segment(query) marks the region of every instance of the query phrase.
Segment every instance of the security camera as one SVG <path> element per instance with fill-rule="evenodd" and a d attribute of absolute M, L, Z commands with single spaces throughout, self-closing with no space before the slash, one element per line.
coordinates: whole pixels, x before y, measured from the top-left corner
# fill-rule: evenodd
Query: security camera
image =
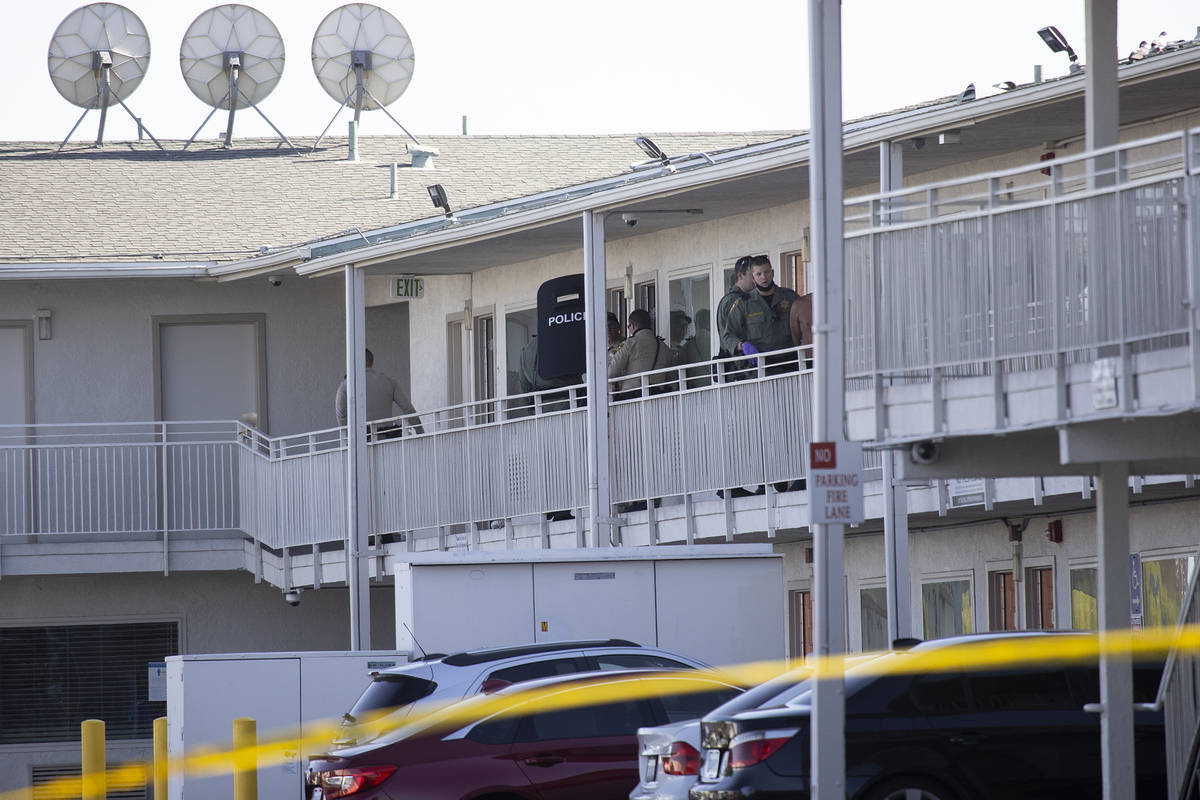
<path fill-rule="evenodd" d="M 628 213 L 623 213 L 621 217 L 626 226 L 631 228 L 637 226 L 639 221 L 636 214 Z"/>
<path fill-rule="evenodd" d="M 283 283 L 283 276 L 273 275 L 267 277 L 268 284 L 273 287 L 280 287 Z"/>
<path fill-rule="evenodd" d="M 926 137 L 914 137 L 912 141 L 914 149 L 919 151 L 924 149 L 927 143 Z"/>
<path fill-rule="evenodd" d="M 286 603 L 290 606 L 295 607 L 300 604 L 300 589 L 293 589 L 284 592 L 283 596 Z"/>
<path fill-rule="evenodd" d="M 940 453 L 938 444 L 932 441 L 927 440 L 913 443 L 910 450 L 910 458 L 913 463 L 923 465 L 930 465 L 937 461 Z"/>

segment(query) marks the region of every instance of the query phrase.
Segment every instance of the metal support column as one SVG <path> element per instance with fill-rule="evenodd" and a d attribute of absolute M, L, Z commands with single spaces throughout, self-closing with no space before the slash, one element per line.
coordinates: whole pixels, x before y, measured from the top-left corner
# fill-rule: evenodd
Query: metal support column
<path fill-rule="evenodd" d="M 584 211 L 583 216 L 586 341 L 587 437 L 588 495 L 592 545 L 598 547 L 616 544 L 612 539 L 612 515 L 609 464 L 609 398 L 607 388 L 606 325 L 605 320 L 606 272 L 604 223 L 607 215 L 602 212 Z"/>
<path fill-rule="evenodd" d="M 365 650 L 371 648 L 369 588 L 369 562 L 365 554 L 369 549 L 369 500 L 365 390 L 365 281 L 363 273 L 352 265 L 345 267 L 345 317 L 347 413 L 346 498 L 346 575 L 349 594 L 350 628 L 350 650 Z"/>
<path fill-rule="evenodd" d="M 814 302 L 815 378 L 814 441 L 844 440 L 843 251 L 843 207 L 840 0 L 809 0 L 809 33 L 811 116 L 810 206 L 815 285 Z M 840 657 L 845 652 L 844 561 L 844 524 L 813 524 L 814 552 L 814 640 L 817 669 L 812 706 L 811 731 L 811 796 L 817 800 L 841 800 L 845 797 L 844 682 L 840 669 Z"/>
<path fill-rule="evenodd" d="M 911 592 L 909 574 L 909 540 L 907 518 L 907 496 L 903 485 L 897 487 L 895 481 L 897 451 L 885 451 L 883 457 L 884 533 L 888 639 L 889 644 L 899 638 L 912 636 Z M 886 193 L 901 189 L 903 185 L 903 144 L 887 141 L 879 144 L 880 170 L 880 193 Z M 900 215 L 892 213 L 890 201 L 885 200 L 880 209 L 880 219 L 886 225 Z"/>
<path fill-rule="evenodd" d="M 1128 465 L 1124 463 L 1102 464 L 1097 479 L 1097 519 L 1099 622 L 1102 650 L 1100 663 L 1102 774 L 1104 800 L 1135 797 L 1134 746 L 1134 722 L 1131 663 L 1128 655 L 1112 655 L 1104 646 L 1109 631 L 1127 633 L 1130 629 L 1130 555 L 1129 538 Z"/>
<path fill-rule="evenodd" d="M 1117 145 L 1119 133 L 1117 57 L 1117 0 L 1085 0 L 1085 14 L 1087 61 L 1085 71 L 1085 138 L 1087 151 Z M 1115 159 L 1112 155 L 1093 160 L 1089 172 L 1089 186 L 1094 187 L 1109 185 L 1115 182 Z"/>

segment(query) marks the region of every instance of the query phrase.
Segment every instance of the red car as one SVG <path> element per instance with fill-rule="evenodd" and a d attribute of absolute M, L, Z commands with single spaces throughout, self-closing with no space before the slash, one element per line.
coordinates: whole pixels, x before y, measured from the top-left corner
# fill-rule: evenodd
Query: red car
<path fill-rule="evenodd" d="M 697 718 L 741 692 L 740 688 L 696 672 L 622 671 L 557 677 L 510 686 L 490 695 L 476 695 L 387 734 L 368 745 L 344 749 L 311 758 L 306 779 L 307 800 L 405 800 L 409 798 L 467 800 L 501 797 L 511 800 L 581 800 L 623 798 L 638 781 L 637 728 Z"/>

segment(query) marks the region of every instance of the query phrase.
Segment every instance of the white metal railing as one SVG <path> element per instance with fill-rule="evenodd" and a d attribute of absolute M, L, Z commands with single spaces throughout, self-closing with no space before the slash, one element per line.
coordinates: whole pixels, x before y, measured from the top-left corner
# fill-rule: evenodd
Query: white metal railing
<path fill-rule="evenodd" d="M 233 422 L 204 421 L 200 422 L 158 422 L 14 425 L 0 426 L 0 535 L 78 534 L 232 530 L 240 528 Z"/>
<path fill-rule="evenodd" d="M 402 416 L 372 423 L 375 432 L 404 424 L 405 436 L 372 435 L 369 441 L 370 532 L 379 533 L 488 523 L 567 510 L 579 512 L 586 504 L 586 391 L 581 385 L 448 406 L 419 413 L 420 432 Z M 636 375 L 637 388 L 623 386 L 629 375 L 612 381 L 610 475 L 614 502 L 704 493 L 731 487 L 764 484 L 785 485 L 803 477 L 811 422 L 811 347 L 761 354 L 754 365 L 735 359 L 715 359 Z M 276 439 L 239 424 L 241 515 L 246 531 L 273 548 L 338 540 L 344 535 L 344 427 Z M 865 467 L 878 467 L 878 454 L 869 453 Z"/>
<path fill-rule="evenodd" d="M 1167 797 L 1172 800 L 1184 797 L 1182 790 L 1191 780 L 1198 767 L 1194 760 L 1200 735 L 1200 653 L 1175 647 L 1168 657 L 1155 702 L 1164 709 L 1168 791 Z M 1200 596 L 1197 592 L 1197 583 L 1200 578 L 1200 570 L 1193 570 L 1178 622 L 1179 627 L 1200 625 Z"/>
<path fill-rule="evenodd" d="M 1099 354 L 1121 356 L 1121 378 L 1128 378 L 1132 353 L 1190 344 L 1189 335 L 1196 330 L 1197 270 L 1193 241 L 1200 241 L 1199 214 L 1185 214 L 1186 204 L 1200 194 L 1200 132 L 1197 128 L 1029 166 L 846 200 L 846 376 L 887 383 L 937 380 L 938 376 L 992 375 L 1092 360 Z"/>

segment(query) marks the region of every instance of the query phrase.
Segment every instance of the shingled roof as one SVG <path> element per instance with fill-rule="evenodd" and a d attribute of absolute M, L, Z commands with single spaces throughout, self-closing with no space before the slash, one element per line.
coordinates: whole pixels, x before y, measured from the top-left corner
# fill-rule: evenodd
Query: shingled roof
<path fill-rule="evenodd" d="M 441 182 L 456 210 L 562 188 L 627 172 L 631 163 L 646 159 L 631 135 L 597 136 L 420 136 L 423 145 L 439 148 L 434 169 L 413 169 L 405 137 L 361 137 L 358 162 L 348 162 L 346 140 L 325 140 L 318 151 L 310 153 L 312 141 L 294 140 L 300 153 L 269 139 L 237 140 L 232 150 L 205 141 L 182 151 L 183 142 L 163 142 L 165 153 L 149 141 L 112 143 L 101 149 L 72 144 L 56 155 L 57 143 L 5 143 L 0 151 L 0 263 L 68 262 L 89 263 L 175 260 L 228 261 L 256 254 L 261 248 L 288 245 L 359 229 L 366 231 L 436 214 L 424 187 Z M 650 134 L 666 153 L 716 152 L 791 136 L 791 132 Z M 397 198 L 390 199 L 390 164 L 400 163 Z"/>

